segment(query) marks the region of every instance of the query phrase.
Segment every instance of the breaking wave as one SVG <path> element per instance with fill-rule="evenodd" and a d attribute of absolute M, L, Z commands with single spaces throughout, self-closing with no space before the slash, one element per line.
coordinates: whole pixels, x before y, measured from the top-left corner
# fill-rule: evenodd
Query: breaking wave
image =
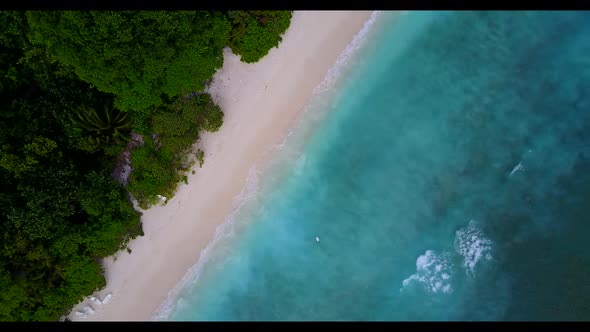
<path fill-rule="evenodd" d="M 476 268 L 483 259 L 489 261 L 493 260 L 492 251 L 493 242 L 489 238 L 485 237 L 483 232 L 478 226 L 478 221 L 471 220 L 468 225 L 456 231 L 454 243 L 455 252 L 447 251 L 438 253 L 433 250 L 428 250 L 416 260 L 416 272 L 402 282 L 403 285 L 402 290 L 406 287 L 414 283 L 420 284 L 428 291 L 434 293 L 451 293 L 453 290 L 451 277 L 456 269 L 452 263 L 453 259 L 453 255 L 460 255 L 463 261 L 463 267 L 468 275 L 473 276 Z"/>
<path fill-rule="evenodd" d="M 449 259 L 448 253 L 438 254 L 432 250 L 427 250 L 424 255 L 419 256 L 416 262 L 416 273 L 407 278 L 403 282 L 403 286 L 404 288 L 413 283 L 419 283 L 428 291 L 435 293 L 448 293 L 452 292 L 451 280 L 452 270 L 452 265 Z"/>
<path fill-rule="evenodd" d="M 467 226 L 457 231 L 454 244 L 456 252 L 464 258 L 464 266 L 468 274 L 473 274 L 476 267 L 482 258 L 489 261 L 493 259 L 492 253 L 492 248 L 493 242 L 489 239 L 485 237 L 482 231 L 478 226 L 476 220 L 471 220 Z"/>

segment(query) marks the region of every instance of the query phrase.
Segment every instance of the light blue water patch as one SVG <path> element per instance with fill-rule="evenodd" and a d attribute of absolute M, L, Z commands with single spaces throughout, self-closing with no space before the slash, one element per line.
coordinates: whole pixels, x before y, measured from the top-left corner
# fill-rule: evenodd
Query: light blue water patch
<path fill-rule="evenodd" d="M 294 135 L 281 153 L 298 152 L 261 176 L 259 195 L 235 216 L 233 233 L 211 250 L 209 261 L 202 266 L 198 279 L 188 283 L 178 297 L 168 320 L 588 320 L 590 315 L 590 249 L 585 245 L 590 229 L 588 218 L 590 206 L 590 14 L 585 12 L 411 12 L 396 18 L 386 12 L 378 18 L 372 34 L 332 91 L 309 107 L 330 109 L 304 138 Z"/>

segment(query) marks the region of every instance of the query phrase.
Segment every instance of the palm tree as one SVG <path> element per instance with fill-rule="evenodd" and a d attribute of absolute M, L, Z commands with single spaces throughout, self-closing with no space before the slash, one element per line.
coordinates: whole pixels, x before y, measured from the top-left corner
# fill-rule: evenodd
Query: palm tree
<path fill-rule="evenodd" d="M 232 32 L 230 36 L 230 40 L 232 39 L 241 37 L 245 33 L 249 19 L 253 16 L 247 11 L 241 10 L 237 10 L 235 11 L 228 11 L 228 16 L 232 23 L 233 27 Z"/>
<path fill-rule="evenodd" d="M 80 147 L 85 150 L 93 151 L 110 143 L 119 143 L 121 139 L 129 140 L 125 134 L 129 128 L 131 123 L 126 112 L 122 112 L 113 108 L 112 101 L 102 103 L 98 108 L 102 108 L 99 112 L 95 108 L 85 105 L 80 106 L 78 110 L 71 119 L 74 124 L 85 132 L 86 138 L 86 142 Z"/>
<path fill-rule="evenodd" d="M 269 11 L 249 11 L 249 14 L 256 19 L 259 25 L 265 25 L 268 18 L 267 19 L 267 14 L 269 14 Z"/>

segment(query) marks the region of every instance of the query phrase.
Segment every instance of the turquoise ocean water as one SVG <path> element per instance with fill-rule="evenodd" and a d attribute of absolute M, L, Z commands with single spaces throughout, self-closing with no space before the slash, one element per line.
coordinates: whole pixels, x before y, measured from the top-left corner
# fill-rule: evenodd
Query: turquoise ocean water
<path fill-rule="evenodd" d="M 412 12 L 401 14 L 383 12 L 376 14 L 345 57 L 315 94 L 299 125 L 277 151 L 274 163 L 262 172 L 252 169 L 247 190 L 237 199 L 244 204 L 219 228 L 217 237 L 162 308 L 156 319 L 171 320 L 589 320 L 590 312 L 590 148 L 590 12 Z"/>

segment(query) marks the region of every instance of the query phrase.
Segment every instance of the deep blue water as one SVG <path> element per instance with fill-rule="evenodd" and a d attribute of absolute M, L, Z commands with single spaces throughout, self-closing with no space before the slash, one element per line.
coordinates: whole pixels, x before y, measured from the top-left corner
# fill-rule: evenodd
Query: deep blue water
<path fill-rule="evenodd" d="M 261 176 L 261 190 L 251 207 L 236 216 L 234 229 L 211 250 L 209 261 L 201 267 L 198 279 L 187 282 L 174 304 L 170 320 L 590 320 L 590 132 L 590 12 L 411 12 L 394 19 L 394 13 L 380 13 L 373 31 L 331 93 L 316 98 L 316 109 L 324 109 L 325 116 L 298 145 L 296 162 L 286 162 Z M 288 140 L 284 151 L 293 150 Z"/>

